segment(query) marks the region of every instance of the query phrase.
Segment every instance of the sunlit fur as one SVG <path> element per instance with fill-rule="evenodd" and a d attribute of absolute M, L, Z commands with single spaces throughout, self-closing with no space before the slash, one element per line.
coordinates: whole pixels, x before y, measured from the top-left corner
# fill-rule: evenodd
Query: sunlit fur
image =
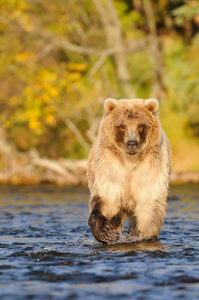
<path fill-rule="evenodd" d="M 157 99 L 149 99 L 145 100 L 141 99 L 121 100 L 107 99 L 104 104 L 105 112 L 104 116 L 100 124 L 97 140 L 93 145 L 90 152 L 88 162 L 88 179 L 91 196 L 89 205 L 91 214 L 96 205 L 100 208 L 100 213 L 111 222 L 121 232 L 123 223 L 128 216 L 131 225 L 130 230 L 131 234 L 140 236 L 146 239 L 150 239 L 158 237 L 165 216 L 166 202 L 168 188 L 170 165 L 169 145 L 165 134 L 161 127 L 157 113 L 159 105 Z M 130 153 L 126 143 L 129 137 L 134 136 L 138 142 L 138 146 L 133 153 Z"/>

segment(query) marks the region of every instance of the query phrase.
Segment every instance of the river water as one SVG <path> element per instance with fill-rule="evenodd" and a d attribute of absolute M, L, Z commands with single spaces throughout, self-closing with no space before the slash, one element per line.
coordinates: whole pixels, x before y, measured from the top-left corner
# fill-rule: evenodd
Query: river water
<path fill-rule="evenodd" d="M 0 299 L 12 299 L 16 300 L 31 299 L 84 299 L 88 300 L 95 299 L 187 299 L 191 300 L 199 299 L 199 186 L 193 185 L 176 186 L 170 189 L 176 195 L 168 201 L 167 216 L 159 240 L 154 242 L 124 243 L 106 246 L 95 241 L 87 224 L 89 192 L 81 188 L 76 189 L 60 188 L 48 186 L 0 186 Z"/>

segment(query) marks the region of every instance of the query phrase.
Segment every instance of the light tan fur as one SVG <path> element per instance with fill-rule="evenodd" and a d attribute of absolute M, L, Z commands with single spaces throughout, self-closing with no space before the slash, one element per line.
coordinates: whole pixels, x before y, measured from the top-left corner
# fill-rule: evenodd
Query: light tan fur
<path fill-rule="evenodd" d="M 90 211 L 90 217 L 96 206 L 102 215 L 110 222 L 118 215 L 119 223 L 115 225 L 116 230 L 122 231 L 123 223 L 128 216 L 131 226 L 130 230 L 131 234 L 140 236 L 145 239 L 158 238 L 165 215 L 167 193 L 168 189 L 170 166 L 170 154 L 168 140 L 162 128 L 157 114 L 159 105 L 157 99 L 149 99 L 145 100 L 141 99 L 121 100 L 107 99 L 104 104 L 105 114 L 100 124 L 97 140 L 93 145 L 90 152 L 88 162 L 88 180 L 91 196 L 89 205 Z M 137 152 L 133 153 L 128 153 L 127 143 L 130 135 L 135 134 L 139 145 Z M 125 123 L 125 129 L 116 129 L 121 127 L 120 123 Z M 144 132 L 139 136 L 139 125 Z M 141 123 L 146 125 L 143 130 Z M 142 143 L 140 136 L 144 136 Z"/>

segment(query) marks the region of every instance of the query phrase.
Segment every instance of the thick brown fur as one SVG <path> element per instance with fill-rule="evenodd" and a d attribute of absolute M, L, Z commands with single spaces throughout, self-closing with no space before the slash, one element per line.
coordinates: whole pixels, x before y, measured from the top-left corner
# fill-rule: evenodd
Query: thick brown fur
<path fill-rule="evenodd" d="M 141 99 L 121 100 L 107 99 L 104 104 L 105 110 L 105 114 L 100 124 L 97 140 L 93 145 L 90 152 L 88 162 L 88 181 L 91 194 L 89 206 L 90 210 L 88 223 L 91 227 L 94 237 L 99 241 L 105 243 L 113 243 L 119 239 L 119 234 L 122 230 L 125 219 L 128 218 L 130 222 L 130 234 L 137 235 L 145 239 L 153 239 L 158 237 L 165 215 L 170 168 L 170 154 L 169 145 L 165 134 L 161 127 L 159 119 L 157 114 L 159 105 L 157 99 L 149 99 L 145 100 Z"/>

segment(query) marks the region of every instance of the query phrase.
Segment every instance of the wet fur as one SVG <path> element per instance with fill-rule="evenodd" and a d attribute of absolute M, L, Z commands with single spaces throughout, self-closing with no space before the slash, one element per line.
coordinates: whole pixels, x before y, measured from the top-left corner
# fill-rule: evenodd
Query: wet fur
<path fill-rule="evenodd" d="M 157 100 L 150 99 L 146 100 L 138 99 L 116 101 L 111 99 L 105 102 L 105 114 L 101 122 L 97 140 L 93 145 L 90 152 L 88 162 L 88 179 L 91 196 L 89 206 L 90 210 L 89 217 L 89 224 L 96 239 L 101 242 L 106 243 L 113 243 L 119 239 L 119 234 L 122 230 L 123 224 L 127 216 L 130 221 L 130 233 L 148 239 L 158 238 L 165 215 L 167 193 L 169 180 L 170 164 L 169 146 L 166 136 L 161 127 L 157 114 L 158 104 Z M 128 153 L 126 142 L 128 135 L 131 131 L 135 133 L 139 143 L 135 153 Z M 140 123 L 144 127 L 139 130 Z"/>

